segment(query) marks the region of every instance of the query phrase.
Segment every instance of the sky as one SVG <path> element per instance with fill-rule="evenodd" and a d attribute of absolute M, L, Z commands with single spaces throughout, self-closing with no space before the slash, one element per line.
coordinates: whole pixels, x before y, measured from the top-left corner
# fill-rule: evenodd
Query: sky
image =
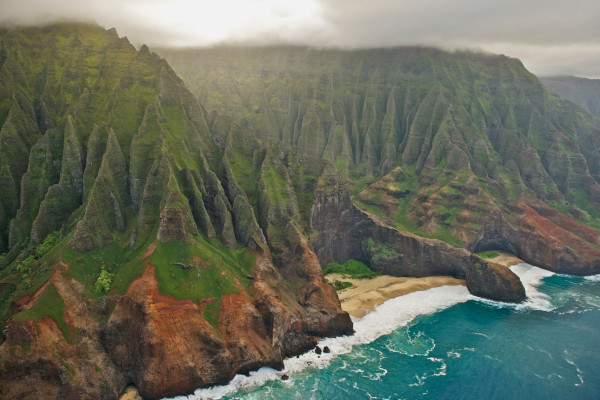
<path fill-rule="evenodd" d="M 478 50 L 520 58 L 529 70 L 539 76 L 572 75 L 600 79 L 600 0 L 308 0 L 17 0 L 0 0 L 0 24 L 37 24 L 65 20 L 94 22 L 106 28 L 115 27 L 121 36 L 126 36 L 135 45 L 180 47 L 209 46 L 219 44 L 295 44 L 325 47 L 355 48 L 410 45 L 427 45 L 449 50 Z"/>

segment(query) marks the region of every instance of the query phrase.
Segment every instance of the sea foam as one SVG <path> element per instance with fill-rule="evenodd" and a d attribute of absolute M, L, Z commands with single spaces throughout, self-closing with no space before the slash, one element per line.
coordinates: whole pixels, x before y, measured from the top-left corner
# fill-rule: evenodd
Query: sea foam
<path fill-rule="evenodd" d="M 284 369 L 279 371 L 266 367 L 250 373 L 249 376 L 236 375 L 228 385 L 199 389 L 192 395 L 175 397 L 176 400 L 184 400 L 217 399 L 234 394 L 240 390 L 262 385 L 269 381 L 279 380 L 283 374 L 287 374 L 291 379 L 285 383 L 293 385 L 295 374 L 308 368 L 316 368 L 321 369 L 327 367 L 334 358 L 342 354 L 349 353 L 354 346 L 371 343 L 380 337 L 389 334 L 400 327 L 406 325 L 419 315 L 429 314 L 475 298 L 468 291 L 465 286 L 454 285 L 438 287 L 401 296 L 387 301 L 360 319 L 353 318 L 355 332 L 353 335 L 334 338 L 325 338 L 319 343 L 320 347 L 328 346 L 331 352 L 318 355 L 312 351 L 284 361 Z"/>
<path fill-rule="evenodd" d="M 553 272 L 536 267 L 526 263 L 521 263 L 510 267 L 510 268 L 520 279 L 525 289 L 527 300 L 523 303 L 516 306 L 517 309 L 531 309 L 545 311 L 551 311 L 556 308 L 549 300 L 551 297 L 537 290 L 537 287 L 542 284 L 544 278 L 556 275 Z"/>
<path fill-rule="evenodd" d="M 598 275 L 593 275 L 584 277 L 584 279 L 591 281 L 598 282 L 600 282 L 600 274 L 596 274 Z"/>
<path fill-rule="evenodd" d="M 388 300 L 361 318 L 353 318 L 355 334 L 334 338 L 325 338 L 319 343 L 320 347 L 328 346 L 331 352 L 318 355 L 312 351 L 284 361 L 284 369 L 280 372 L 266 366 L 247 375 L 236 375 L 229 384 L 196 390 L 192 395 L 175 397 L 174 400 L 220 399 L 234 394 L 241 390 L 263 385 L 270 381 L 279 381 L 284 373 L 290 378 L 285 384 L 294 385 L 295 374 L 310 368 L 325 369 L 336 356 L 348 353 L 356 346 L 373 342 L 380 337 L 391 333 L 400 327 L 406 325 L 419 315 L 430 314 L 470 300 L 482 301 L 504 306 L 509 306 L 524 310 L 531 309 L 549 311 L 554 308 L 549 301 L 549 296 L 536 290 L 545 278 L 555 273 L 524 263 L 509 267 L 520 279 L 526 291 L 527 301 L 517 306 L 487 300 L 471 295 L 466 287 L 459 285 L 443 286 L 412 293 Z"/>

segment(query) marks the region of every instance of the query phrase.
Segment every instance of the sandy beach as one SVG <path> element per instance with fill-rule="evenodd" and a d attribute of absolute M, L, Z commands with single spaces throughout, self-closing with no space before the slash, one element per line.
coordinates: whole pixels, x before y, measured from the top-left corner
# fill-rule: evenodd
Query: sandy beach
<path fill-rule="evenodd" d="M 339 291 L 338 294 L 343 310 L 355 317 L 361 317 L 373 309 L 387 300 L 413 292 L 417 291 L 426 290 L 435 287 L 447 285 L 467 285 L 464 280 L 446 276 L 435 276 L 419 278 L 400 277 L 396 277 L 385 275 L 370 279 L 355 279 L 345 278 L 338 274 L 330 274 L 325 277 L 331 282 L 338 280 L 352 283 L 353 287 Z M 514 255 L 506 252 L 497 251 L 499 256 L 486 260 L 507 267 L 509 267 L 524 262 Z"/>
<path fill-rule="evenodd" d="M 498 264 L 503 266 L 508 267 L 521 263 L 525 262 L 514 255 L 513 254 L 499 251 L 495 251 L 500 254 L 499 255 L 499 256 L 492 258 L 486 260 L 490 262 Z"/>
<path fill-rule="evenodd" d="M 390 299 L 417 291 L 426 290 L 435 287 L 447 285 L 465 285 L 466 281 L 446 276 L 436 276 L 419 278 L 399 277 L 388 276 L 386 275 L 376 277 L 372 279 L 354 279 L 344 278 L 340 275 L 336 274 L 330 274 L 325 277 L 331 282 L 338 280 L 352 283 L 353 287 L 339 291 L 338 294 L 343 310 L 355 317 L 361 317 L 379 305 Z"/>

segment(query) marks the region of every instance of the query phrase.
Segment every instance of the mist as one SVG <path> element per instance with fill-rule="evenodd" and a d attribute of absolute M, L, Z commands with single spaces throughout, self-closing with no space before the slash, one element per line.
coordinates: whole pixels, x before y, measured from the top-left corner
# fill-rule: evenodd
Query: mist
<path fill-rule="evenodd" d="M 503 1 L 479 0 L 430 1 L 408 0 L 393 2 L 386 0 L 372 0 L 368 2 L 356 0 L 222 0 L 218 2 L 186 0 L 95 0 L 85 1 L 65 0 L 49 2 L 45 0 L 3 0 L 0 6 L 0 23 L 4 25 L 19 24 L 45 24 L 61 20 L 94 22 L 106 28 L 115 27 L 121 36 L 126 36 L 135 45 L 147 44 L 151 47 L 191 47 L 224 44 L 245 45 L 289 44 L 325 47 L 356 48 L 411 45 L 433 46 L 448 50 L 461 49 L 475 49 L 520 58 L 528 69 L 540 76 L 561 75 L 567 74 L 600 79 L 600 3 L 596 0 Z"/>

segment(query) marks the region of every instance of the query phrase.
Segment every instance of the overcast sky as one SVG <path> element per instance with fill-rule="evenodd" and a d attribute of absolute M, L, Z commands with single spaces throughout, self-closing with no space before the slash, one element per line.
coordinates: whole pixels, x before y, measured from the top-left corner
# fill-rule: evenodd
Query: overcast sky
<path fill-rule="evenodd" d="M 600 79 L 600 0 L 323 0 L 26 0 L 0 0 L 0 22 L 27 24 L 49 22 L 59 19 L 72 19 L 94 21 L 106 28 L 116 27 L 121 36 L 127 36 L 132 43 L 138 46 L 145 43 L 151 46 L 206 46 L 225 42 L 258 44 L 279 43 L 303 44 L 324 47 L 333 46 L 346 48 L 409 45 L 428 45 L 449 49 L 478 49 L 520 58 L 528 69 L 540 76 L 567 74 Z"/>

